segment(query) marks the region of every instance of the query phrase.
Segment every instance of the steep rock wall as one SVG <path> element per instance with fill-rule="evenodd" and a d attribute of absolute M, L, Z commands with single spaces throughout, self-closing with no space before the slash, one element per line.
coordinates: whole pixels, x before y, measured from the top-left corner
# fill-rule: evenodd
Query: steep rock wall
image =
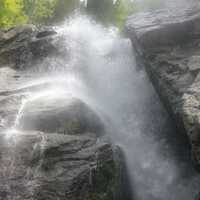
<path fill-rule="evenodd" d="M 200 72 L 200 9 L 198 4 L 193 4 L 180 9 L 172 10 L 164 9 L 151 12 L 140 13 L 129 17 L 126 26 L 125 31 L 128 37 L 132 40 L 133 46 L 137 55 L 137 61 L 138 65 L 144 65 L 155 87 L 166 107 L 170 113 L 181 135 L 182 134 L 187 133 L 187 135 L 191 144 L 193 160 L 197 168 L 199 168 L 200 162 Z"/>

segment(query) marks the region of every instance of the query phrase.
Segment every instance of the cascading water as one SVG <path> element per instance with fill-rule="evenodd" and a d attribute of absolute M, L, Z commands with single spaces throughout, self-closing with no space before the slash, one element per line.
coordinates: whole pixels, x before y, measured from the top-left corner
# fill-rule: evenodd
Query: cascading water
<path fill-rule="evenodd" d="M 137 69 L 134 59 L 130 41 L 126 39 L 121 38 L 115 29 L 106 29 L 86 17 L 80 16 L 59 27 L 60 32 L 66 35 L 67 39 L 69 35 L 75 41 L 70 50 L 74 58 L 73 62 L 74 68 L 82 69 L 82 74 L 80 77 L 85 84 L 89 94 L 90 104 L 99 108 L 99 110 L 109 117 L 111 121 L 107 125 L 111 138 L 122 147 L 126 154 L 127 161 L 133 189 L 136 199 L 156 199 L 165 200 L 190 199 L 194 197 L 198 190 L 199 185 L 198 178 L 195 173 L 191 172 L 192 166 L 188 166 L 187 161 L 187 150 L 177 149 L 176 145 L 181 146 L 185 146 L 175 139 L 175 131 L 167 114 L 160 103 L 158 98 L 144 71 Z"/>
<path fill-rule="evenodd" d="M 105 121 L 108 132 L 113 142 L 121 146 L 125 153 L 132 187 L 133 195 L 135 200 L 188 200 L 194 198 L 200 187 L 199 178 L 192 169 L 187 157 L 188 151 L 184 146 L 181 150 L 182 142 L 176 140 L 177 134 L 166 112 L 163 108 L 156 94 L 143 69 L 137 69 L 134 57 L 134 53 L 129 40 L 121 38 L 116 29 L 114 28 L 107 29 L 102 26 L 97 24 L 86 16 L 76 16 L 63 24 L 56 28 L 58 32 L 63 39 L 63 43 L 67 48 L 71 55 L 66 58 L 48 58 L 36 67 L 29 73 L 35 73 L 39 75 L 39 79 L 31 83 L 26 86 L 45 85 L 35 92 L 23 101 L 15 121 L 16 130 L 20 124 L 20 119 L 25 114 L 27 105 L 39 99 L 43 99 L 47 102 L 53 99 L 61 99 L 67 96 L 72 96 L 80 99 L 88 104 L 103 117 L 108 117 Z"/>

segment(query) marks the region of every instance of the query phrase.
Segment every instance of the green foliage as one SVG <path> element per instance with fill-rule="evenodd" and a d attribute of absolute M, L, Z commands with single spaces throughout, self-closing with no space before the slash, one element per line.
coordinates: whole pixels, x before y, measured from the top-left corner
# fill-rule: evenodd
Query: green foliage
<path fill-rule="evenodd" d="M 0 0 L 0 27 L 10 27 L 16 25 L 25 23 L 28 21 L 28 17 L 24 14 L 23 9 L 24 8 L 23 1 L 21 0 Z"/>
<path fill-rule="evenodd" d="M 59 0 L 0 0 L 0 27 L 7 28 L 17 25 L 27 23 L 41 23 L 52 17 L 54 13 Z"/>
<path fill-rule="evenodd" d="M 58 0 L 23 0 L 24 7 L 24 11 L 27 16 L 28 16 L 29 20 L 29 22 L 34 23 L 40 23 L 47 20 L 48 19 L 52 17 L 55 11 L 55 9 L 58 3 Z"/>
<path fill-rule="evenodd" d="M 90 14 L 91 14 L 98 20 L 99 20 L 105 24 L 113 24 L 119 26 L 117 27 L 122 27 L 128 15 L 137 11 L 138 11 L 138 7 L 139 8 L 137 4 L 132 2 L 129 0 L 117 0 L 115 4 L 113 4 L 113 0 L 100 0 L 102 1 L 96 0 L 88 0 L 88 5 L 86 9 L 86 11 Z"/>
<path fill-rule="evenodd" d="M 80 0 L 0 0 L 0 27 L 8 28 L 17 25 L 27 23 L 31 23 L 36 24 L 59 21 L 63 19 L 77 8 L 81 8 Z M 121 28 L 123 24 L 128 15 L 135 12 L 146 9 L 154 9 L 160 7 L 163 1 L 159 0 L 144 0 L 139 3 L 133 2 L 129 0 L 117 0 L 115 4 L 113 4 L 113 0 L 88 0 L 88 5 L 85 9 L 86 12 L 94 16 L 98 20 L 105 24 L 114 24 Z"/>
<path fill-rule="evenodd" d="M 80 1 L 78 0 L 0 0 L 0 27 L 7 28 L 17 25 L 27 23 L 39 24 L 49 22 L 55 21 L 59 21 L 63 19 L 70 13 L 80 6 Z"/>
<path fill-rule="evenodd" d="M 116 25 L 121 28 L 122 26 L 123 28 L 124 23 L 127 18 L 127 16 L 138 11 L 139 10 L 137 4 L 132 2 L 129 1 L 131 0 L 119 0 L 116 2 L 115 9 L 115 17 Z"/>

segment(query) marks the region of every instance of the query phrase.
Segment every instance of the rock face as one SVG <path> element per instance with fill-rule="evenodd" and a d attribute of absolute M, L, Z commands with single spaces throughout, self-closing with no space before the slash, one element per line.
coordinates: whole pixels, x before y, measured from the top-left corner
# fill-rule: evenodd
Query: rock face
<path fill-rule="evenodd" d="M 54 41 L 56 33 L 53 29 L 47 27 L 45 28 L 38 28 L 32 25 L 26 25 L 24 26 L 18 27 L 8 30 L 0 30 L 0 64 L 3 65 L 8 64 L 12 64 L 14 68 L 24 68 L 30 66 L 32 62 L 39 58 L 41 59 L 52 53 L 56 53 L 58 50 L 54 44 Z"/>
<path fill-rule="evenodd" d="M 55 36 L 55 32 L 47 28 L 42 28 L 39 30 L 32 26 L 27 26 L 0 32 L 0 83 L 2 87 L 0 89 L 0 180 L 0 199 L 5 200 L 86 200 L 127 200 L 132 198 L 127 193 L 127 181 L 125 163 L 123 158 L 123 154 L 119 148 L 111 144 L 109 140 L 104 137 L 106 133 L 101 119 L 97 113 L 88 105 L 79 98 L 72 97 L 67 93 L 59 94 L 54 88 L 55 83 L 51 81 L 27 85 L 27 83 L 35 80 L 37 75 L 27 70 L 28 63 L 32 64 L 38 60 L 45 59 L 45 56 L 58 53 L 57 49 L 51 46 Z M 23 49 L 23 53 L 19 50 Z"/>
<path fill-rule="evenodd" d="M 64 200 L 68 199 L 72 200 L 107 199 L 122 199 L 121 186 L 119 181 L 123 172 L 121 167 L 123 166 L 120 159 L 113 157 L 115 156 L 121 156 L 119 149 L 113 149 L 109 143 L 105 142 L 98 142 L 94 134 L 76 135 L 50 134 L 39 132 L 30 132 L 27 131 L 23 132 L 11 133 L 8 144 L 7 132 L 5 136 L 1 134 L 1 154 L 0 175 L 1 179 L 0 188 L 0 198 L 5 200 L 10 199 L 14 199 L 18 200 L 25 199 L 35 199 L 39 200 L 54 199 Z"/>
<path fill-rule="evenodd" d="M 198 5 L 191 6 L 179 9 L 173 12 L 169 12 L 168 10 L 161 10 L 154 12 L 141 13 L 132 16 L 128 19 L 126 27 L 126 32 L 131 39 L 134 47 L 135 47 L 138 59 L 138 64 L 144 64 L 148 73 L 158 92 L 161 98 L 171 114 L 177 126 L 182 133 L 186 131 L 191 143 L 192 149 L 192 156 L 196 166 L 200 169 L 200 89 L 200 38 L 200 9 Z"/>

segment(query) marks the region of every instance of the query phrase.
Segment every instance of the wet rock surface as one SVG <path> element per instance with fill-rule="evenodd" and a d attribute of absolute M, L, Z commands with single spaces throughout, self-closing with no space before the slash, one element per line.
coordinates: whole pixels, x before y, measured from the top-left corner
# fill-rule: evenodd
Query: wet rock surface
<path fill-rule="evenodd" d="M 55 42 L 56 36 L 56 32 L 52 29 L 48 27 L 42 28 L 37 27 L 33 25 L 25 25 L 23 26 L 14 28 L 7 30 L 1 30 L 0 33 L 0 64 L 3 65 L 8 64 L 12 65 L 13 68 L 18 68 L 23 69 L 27 67 L 30 67 L 32 63 L 39 59 L 41 60 L 49 55 L 54 53 L 54 54 L 58 52 L 58 50 L 54 44 Z"/>
<path fill-rule="evenodd" d="M 27 26 L 0 32 L 0 106 L 0 199 L 3 200 L 71 200 L 119 200 L 130 199 L 129 194 L 126 195 L 127 185 L 126 172 L 123 154 L 119 148 L 111 144 L 109 140 L 103 137 L 106 133 L 102 120 L 96 112 L 88 105 L 83 101 L 78 98 L 71 97 L 68 93 L 64 93 L 60 96 L 59 92 L 53 87 L 55 83 L 53 79 L 35 84 L 30 84 L 39 77 L 37 73 L 31 73 L 28 69 L 29 64 L 33 65 L 32 61 L 44 59 L 46 55 L 55 54 L 58 50 L 51 52 L 52 42 L 57 35 L 54 31 L 45 27 L 39 31 L 33 25 Z M 51 96 L 52 91 L 58 95 Z M 22 54 L 21 49 L 24 49 Z"/>
<path fill-rule="evenodd" d="M 200 117 L 200 95 L 200 81 L 199 77 L 200 67 L 200 61 L 199 57 L 200 53 L 200 9 L 198 4 L 196 4 L 173 11 L 167 10 L 161 10 L 154 12 L 147 12 L 131 16 L 127 22 L 126 28 L 126 32 L 131 39 L 134 47 L 137 51 L 138 57 L 138 64 L 144 64 L 148 73 L 158 92 L 161 98 L 171 114 L 181 134 L 186 131 L 190 141 L 192 149 L 192 157 L 197 168 L 200 169 Z"/>
<path fill-rule="evenodd" d="M 93 199 L 94 196 L 100 199 L 99 195 L 109 199 L 114 199 L 114 197 L 120 191 L 120 185 L 118 181 L 122 173 L 122 163 L 113 156 L 120 156 L 119 148 L 114 150 L 108 142 L 98 141 L 94 134 L 87 134 L 79 136 L 58 134 L 57 133 L 51 134 L 40 132 L 29 132 L 20 132 L 12 133 L 8 139 L 8 132 L 5 137 L 1 135 L 1 154 L 0 175 L 1 179 L 0 188 L 0 199 L 14 199 L 18 200 L 25 199 L 58 199 L 62 200 L 69 199 Z M 116 199 L 120 199 L 118 195 Z"/>
<path fill-rule="evenodd" d="M 51 99 L 50 100 L 50 96 L 47 102 L 46 98 L 38 99 L 32 102 L 28 103 L 24 108 L 24 115 L 22 115 L 19 124 L 19 129 L 28 130 L 37 130 L 47 132 L 60 132 L 64 134 L 83 134 L 87 132 L 95 132 L 100 135 L 104 133 L 103 123 L 96 113 L 86 104 L 79 99 L 74 98 L 58 97 Z"/>

